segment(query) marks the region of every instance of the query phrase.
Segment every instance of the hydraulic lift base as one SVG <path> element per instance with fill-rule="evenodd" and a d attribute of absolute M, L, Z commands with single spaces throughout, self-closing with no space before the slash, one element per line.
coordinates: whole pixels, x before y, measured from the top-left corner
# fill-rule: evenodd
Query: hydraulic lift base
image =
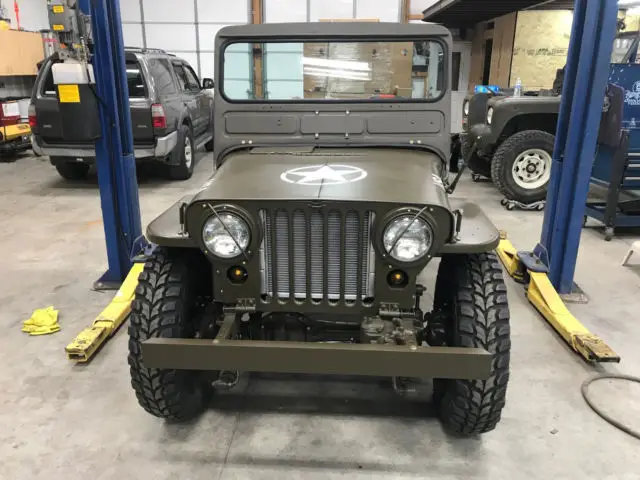
<path fill-rule="evenodd" d="M 515 248 L 507 238 L 505 234 L 501 231 L 501 239 L 496 251 L 506 270 L 515 280 L 521 283 L 527 283 L 526 294 L 528 299 L 547 321 L 561 336 L 572 349 L 590 362 L 619 362 L 620 358 L 608 345 L 597 336 L 593 334 L 576 318 L 569 311 L 551 283 L 546 273 L 527 269 L 522 263 Z"/>

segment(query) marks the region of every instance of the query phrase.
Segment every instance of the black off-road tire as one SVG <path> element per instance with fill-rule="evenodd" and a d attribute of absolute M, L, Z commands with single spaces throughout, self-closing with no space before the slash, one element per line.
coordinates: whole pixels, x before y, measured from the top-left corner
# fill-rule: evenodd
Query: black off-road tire
<path fill-rule="evenodd" d="M 501 417 L 502 410 L 505 405 L 507 385 L 509 377 L 510 341 L 509 313 L 506 288 L 500 264 L 494 252 L 464 255 L 446 255 L 442 257 L 437 278 L 433 310 L 446 312 L 448 320 L 446 334 L 448 346 L 486 349 L 492 355 L 491 376 L 486 380 L 462 380 L 434 379 L 434 399 L 444 426 L 453 433 L 466 436 L 489 432 L 495 428 Z"/>
<path fill-rule="evenodd" d="M 81 180 L 87 177 L 90 167 L 88 164 L 79 162 L 56 162 L 55 167 L 58 172 L 60 176 L 67 180 Z"/>
<path fill-rule="evenodd" d="M 193 135 L 189 126 L 185 124 L 182 124 L 178 132 L 178 141 L 172 155 L 173 164 L 169 165 L 168 174 L 171 179 L 176 180 L 186 180 L 192 177 L 195 163 L 195 155 L 196 153 Z M 191 161 L 188 160 L 185 151 L 185 142 L 189 141 L 191 145 Z"/>
<path fill-rule="evenodd" d="M 538 149 L 546 151 L 552 157 L 555 140 L 555 136 L 544 131 L 536 130 L 526 130 L 517 133 L 506 139 L 498 148 L 494 154 L 491 164 L 491 173 L 490 177 L 493 183 L 506 198 L 526 204 L 544 200 L 547 194 L 548 182 L 540 187 L 533 189 L 527 189 L 520 186 L 515 182 L 512 171 L 513 165 L 519 155 L 528 149 Z"/>
<path fill-rule="evenodd" d="M 178 370 L 146 368 L 142 356 L 141 343 L 150 338 L 193 338 L 198 327 L 192 323 L 196 304 L 195 291 L 195 280 L 185 260 L 160 248 L 146 263 L 139 277 L 131 312 L 129 331 L 129 352 L 128 361 L 130 368 L 131 382 L 139 403 L 146 411 L 158 417 L 173 421 L 184 421 L 195 417 L 205 409 L 211 394 L 211 386 L 201 372 Z"/>

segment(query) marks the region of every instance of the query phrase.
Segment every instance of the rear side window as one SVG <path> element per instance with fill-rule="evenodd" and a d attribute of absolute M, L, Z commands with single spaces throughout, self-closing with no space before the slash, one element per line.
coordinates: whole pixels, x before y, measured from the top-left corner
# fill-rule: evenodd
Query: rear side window
<path fill-rule="evenodd" d="M 46 66 L 46 70 L 44 72 L 44 77 L 42 81 L 41 87 L 40 94 L 44 96 L 56 96 L 56 90 L 53 78 L 52 66 L 57 62 L 52 62 Z"/>
<path fill-rule="evenodd" d="M 178 63 L 174 63 L 173 65 L 177 77 L 180 90 L 184 91 L 188 90 L 188 81 L 185 70 L 182 64 Z"/>
<path fill-rule="evenodd" d="M 157 90 L 160 95 L 168 95 L 177 93 L 177 87 L 175 84 L 172 72 L 168 61 L 159 59 L 151 59 L 149 62 L 149 67 Z"/>
<path fill-rule="evenodd" d="M 129 94 L 130 98 L 146 98 L 146 87 L 140 67 L 137 61 L 126 60 L 126 71 Z"/>
<path fill-rule="evenodd" d="M 200 83 L 197 77 L 197 76 L 190 66 L 186 65 L 184 65 L 187 78 L 188 86 L 190 90 L 200 90 Z"/>

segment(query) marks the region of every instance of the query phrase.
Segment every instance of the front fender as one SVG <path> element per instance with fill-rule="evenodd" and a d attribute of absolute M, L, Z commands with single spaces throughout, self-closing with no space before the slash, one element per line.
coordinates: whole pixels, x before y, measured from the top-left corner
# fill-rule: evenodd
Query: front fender
<path fill-rule="evenodd" d="M 194 248 L 198 248 L 196 244 L 187 233 L 182 233 L 182 227 L 180 223 L 180 208 L 183 203 L 190 203 L 194 195 L 187 195 L 174 204 L 149 224 L 147 228 L 146 236 L 149 241 L 160 246 L 171 247 Z"/>

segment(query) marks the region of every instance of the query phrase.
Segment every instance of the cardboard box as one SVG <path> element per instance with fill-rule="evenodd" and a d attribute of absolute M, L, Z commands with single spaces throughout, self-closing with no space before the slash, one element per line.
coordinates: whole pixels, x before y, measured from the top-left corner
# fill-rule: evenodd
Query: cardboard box
<path fill-rule="evenodd" d="M 44 52 L 41 34 L 39 33 L 10 30 L 0 31 L 0 76 L 28 76 L 37 74 L 37 63 L 44 59 Z"/>

